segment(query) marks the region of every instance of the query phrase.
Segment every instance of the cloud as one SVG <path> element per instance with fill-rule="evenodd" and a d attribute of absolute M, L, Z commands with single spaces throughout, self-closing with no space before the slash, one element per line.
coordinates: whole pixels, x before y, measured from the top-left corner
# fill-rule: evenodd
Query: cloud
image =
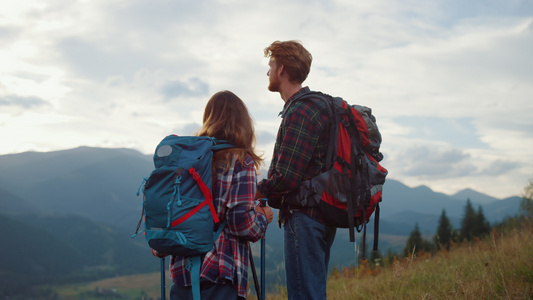
<path fill-rule="evenodd" d="M 147 57 L 143 53 L 139 53 L 129 48 L 127 44 L 120 44 L 111 46 L 107 46 L 110 41 L 99 41 L 90 40 L 80 37 L 73 36 L 61 39 L 57 42 L 56 46 L 57 56 L 53 58 L 55 62 L 64 65 L 76 76 L 98 81 L 104 81 L 114 76 L 124 76 L 127 78 L 132 78 L 136 71 L 146 68 L 150 68 L 154 67 L 153 60 Z"/>
<path fill-rule="evenodd" d="M 0 38 L 2 41 L 4 45 L 8 45 L 12 43 L 22 31 L 20 27 L 16 26 L 0 26 Z"/>
<path fill-rule="evenodd" d="M 392 118 L 394 121 L 407 127 L 406 131 L 400 134 L 407 136 L 413 140 L 421 139 L 430 141 L 443 142 L 453 147 L 468 148 L 486 148 L 489 146 L 481 140 L 473 118 L 438 117 L 424 116 L 401 116 Z"/>
<path fill-rule="evenodd" d="M 498 159 L 490 163 L 487 168 L 484 169 L 479 172 L 479 175 L 492 176 L 501 176 L 507 174 L 507 173 L 517 169 L 518 168 L 523 164 L 520 161 L 502 160 Z"/>
<path fill-rule="evenodd" d="M 2 4 L 0 63 L 0 103 L 3 124 L 0 135 L 9 137 L 11 142 L 0 145 L 2 153 L 15 152 L 19 149 L 61 149 L 86 145 L 130 146 L 149 154 L 161 138 L 170 133 L 193 133 L 201 122 L 204 106 L 210 95 L 220 90 L 231 90 L 244 100 L 255 121 L 259 145 L 269 159 L 280 120 L 277 115 L 284 105 L 279 95 L 267 91 L 267 59 L 263 57 L 263 49 L 274 40 L 300 39 L 313 55 L 313 64 L 306 86 L 345 98 L 351 103 L 372 106 L 384 139 L 382 147 L 391 176 L 406 182 L 461 189 L 466 179 L 497 194 L 501 190 L 515 190 L 521 178 L 530 176 L 533 163 L 533 124 L 531 120 L 533 85 L 533 2 L 525 0 L 495 1 L 476 0 L 396 1 L 360 1 L 332 0 L 255 2 L 238 0 L 132 1 L 101 0 L 77 2 L 58 0 L 45 3 L 26 1 Z M 14 134 L 22 128 L 28 134 Z M 5 112 L 22 112 L 15 116 Z"/>
<path fill-rule="evenodd" d="M 175 80 L 169 81 L 165 83 L 161 90 L 167 100 L 172 98 L 187 97 L 192 97 L 207 96 L 209 93 L 209 85 L 205 82 L 197 78 L 190 78 L 186 81 Z"/>
<path fill-rule="evenodd" d="M 423 146 L 414 146 L 406 149 L 396 161 L 401 162 L 400 166 L 397 163 L 396 167 L 400 167 L 396 170 L 397 175 L 403 174 L 409 176 L 419 176 L 427 178 L 441 178 L 460 177 L 467 176 L 476 172 L 476 167 L 468 160 L 471 158 L 470 154 L 461 151 L 457 149 L 443 149 L 435 147 Z"/>
<path fill-rule="evenodd" d="M 275 141 L 276 137 L 276 135 L 271 133 L 271 132 L 264 130 L 257 130 L 257 127 L 256 130 L 257 142 L 260 144 L 265 144 L 272 143 Z"/>
<path fill-rule="evenodd" d="M 188 123 L 190 124 L 186 124 L 179 129 L 175 130 L 175 134 L 182 135 L 192 135 L 194 134 L 200 129 L 201 125 L 202 124 L 196 123 Z"/>
<path fill-rule="evenodd" d="M 5 97 L 0 97 L 0 106 L 3 106 L 18 107 L 27 109 L 40 106 L 48 105 L 48 102 L 47 102 L 40 98 L 33 96 L 3 96 Z"/>

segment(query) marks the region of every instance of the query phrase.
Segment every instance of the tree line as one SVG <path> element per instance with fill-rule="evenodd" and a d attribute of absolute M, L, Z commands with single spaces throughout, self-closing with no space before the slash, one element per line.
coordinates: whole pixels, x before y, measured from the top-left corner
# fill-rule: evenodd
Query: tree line
<path fill-rule="evenodd" d="M 475 210 L 469 198 L 467 199 L 460 228 L 454 228 L 444 209 L 440 216 L 436 233 L 430 240 L 424 238 L 420 231 L 418 223 L 416 223 L 414 229 L 410 234 L 403 249 L 401 255 L 390 252 L 384 256 L 379 252 L 371 252 L 369 262 L 380 262 L 378 261 L 391 262 L 398 256 L 405 257 L 410 257 L 420 252 L 431 253 L 450 250 L 451 246 L 482 239 L 490 234 L 493 229 L 500 231 L 506 228 L 515 228 L 525 221 L 529 221 L 533 220 L 533 180 L 530 180 L 529 184 L 525 187 L 520 206 L 520 211 L 519 216 L 509 217 L 500 223 L 492 226 L 486 219 L 481 206 Z M 359 253 L 359 258 L 362 262 L 362 254 L 363 253 Z"/>
<path fill-rule="evenodd" d="M 486 220 L 481 206 L 475 211 L 469 198 L 467 199 L 463 220 L 459 229 L 454 229 L 447 215 L 445 210 L 443 210 L 439 219 L 437 230 L 432 242 L 423 238 L 420 232 L 418 224 L 416 224 L 414 229 L 411 233 L 402 252 L 402 256 L 406 257 L 410 255 L 415 254 L 420 251 L 429 252 L 442 250 L 444 249 L 449 250 L 452 244 L 456 244 L 482 238 L 490 233 L 491 229 L 491 224 Z"/>
<path fill-rule="evenodd" d="M 407 240 L 402 253 L 403 258 L 415 254 L 421 251 L 428 252 L 432 252 L 444 250 L 449 250 L 452 245 L 481 239 L 491 233 L 492 227 L 485 217 L 481 206 L 478 207 L 477 212 L 473 207 L 471 201 L 467 199 L 460 228 L 454 229 L 444 210 L 442 212 L 439 221 L 436 234 L 431 241 L 424 239 L 421 234 L 417 223 Z M 507 223 L 514 223 L 518 222 L 522 219 L 527 219 L 531 220 L 533 217 L 533 181 L 530 181 L 525 190 L 520 207 L 520 215 L 516 217 L 506 219 L 502 223 L 494 226 L 502 227 Z"/>

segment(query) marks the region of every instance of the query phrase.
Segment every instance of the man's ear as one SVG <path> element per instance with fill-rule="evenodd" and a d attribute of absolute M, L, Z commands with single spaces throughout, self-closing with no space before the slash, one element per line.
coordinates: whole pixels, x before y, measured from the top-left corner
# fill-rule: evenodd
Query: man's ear
<path fill-rule="evenodd" d="M 279 76 L 281 76 L 285 74 L 286 74 L 284 67 L 284 65 L 281 65 L 279 66 L 277 71 Z"/>

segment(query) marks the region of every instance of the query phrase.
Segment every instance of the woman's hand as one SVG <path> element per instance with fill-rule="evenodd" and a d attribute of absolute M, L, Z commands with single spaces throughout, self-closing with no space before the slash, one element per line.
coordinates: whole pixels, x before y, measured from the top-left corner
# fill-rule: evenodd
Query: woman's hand
<path fill-rule="evenodd" d="M 167 256 L 168 256 L 168 254 L 160 253 L 153 249 L 152 250 L 152 254 L 155 256 L 159 258 L 163 258 Z"/>

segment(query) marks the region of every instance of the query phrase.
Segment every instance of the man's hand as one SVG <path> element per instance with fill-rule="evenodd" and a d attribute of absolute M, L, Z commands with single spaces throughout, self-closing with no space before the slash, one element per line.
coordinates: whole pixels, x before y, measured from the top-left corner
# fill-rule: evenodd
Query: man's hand
<path fill-rule="evenodd" d="M 266 198 L 258 189 L 256 192 L 255 199 L 257 199 Z"/>
<path fill-rule="evenodd" d="M 257 205 L 255 209 L 257 213 L 261 213 L 264 214 L 267 218 L 268 223 L 271 223 L 273 219 L 273 213 L 270 207 L 266 206 L 264 207 L 260 205 Z"/>

